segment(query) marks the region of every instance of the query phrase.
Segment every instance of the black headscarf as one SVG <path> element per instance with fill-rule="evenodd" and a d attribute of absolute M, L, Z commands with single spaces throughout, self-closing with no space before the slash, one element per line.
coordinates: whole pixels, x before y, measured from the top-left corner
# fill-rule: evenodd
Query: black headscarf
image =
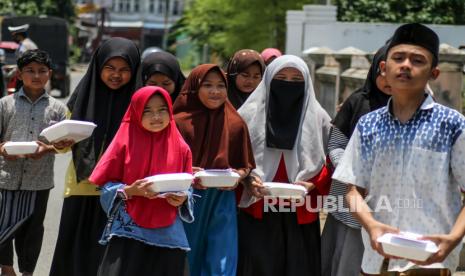
<path fill-rule="evenodd" d="M 248 49 L 244 49 L 235 53 L 231 59 L 228 64 L 227 70 L 228 84 L 228 98 L 235 108 L 238 110 L 247 99 L 251 93 L 245 93 L 239 90 L 236 86 L 236 81 L 237 75 L 244 71 L 251 65 L 256 64 L 260 67 L 262 77 L 265 69 L 265 64 L 261 55 L 257 52 L 253 50 Z"/>
<path fill-rule="evenodd" d="M 364 115 L 370 112 L 386 105 L 390 96 L 381 91 L 376 84 L 376 80 L 380 73 L 379 66 L 380 62 L 386 59 L 387 44 L 381 48 L 375 54 L 364 85 L 347 98 L 340 110 L 332 122 L 334 126 L 338 128 L 346 137 L 350 138 L 354 130 L 359 119 Z"/>
<path fill-rule="evenodd" d="M 173 104 L 179 94 L 182 87 L 186 79 L 182 72 L 178 61 L 175 56 L 170 53 L 166 52 L 156 52 L 150 54 L 144 58 L 141 65 L 141 69 L 140 80 L 138 80 L 138 87 L 144 86 L 147 81 L 152 75 L 156 73 L 160 73 L 165 75 L 172 80 L 175 84 L 175 88 L 174 93 L 170 94 Z"/>
<path fill-rule="evenodd" d="M 288 81 L 273 79 L 270 84 L 270 91 L 268 103 L 266 126 L 266 141 L 267 147 L 274 148 L 292 150 L 294 146 L 299 129 L 302 113 L 302 108 L 304 103 L 305 93 L 305 81 Z"/>
<path fill-rule="evenodd" d="M 94 122 L 97 126 L 91 137 L 77 144 L 73 148 L 73 159 L 78 183 L 83 180 L 87 179 L 90 175 L 100 156 L 112 140 L 117 131 L 135 90 L 135 83 L 137 71 L 140 63 L 140 53 L 138 48 L 133 41 L 123 38 L 111 38 L 103 43 L 94 53 L 91 59 L 88 69 L 86 73 L 79 83 L 67 104 L 68 108 L 72 112 L 71 119 Z M 113 90 L 107 87 L 103 82 L 100 77 L 101 72 L 105 63 L 113 57 L 121 57 L 127 62 L 131 69 L 131 79 L 127 84 L 117 90 Z"/>

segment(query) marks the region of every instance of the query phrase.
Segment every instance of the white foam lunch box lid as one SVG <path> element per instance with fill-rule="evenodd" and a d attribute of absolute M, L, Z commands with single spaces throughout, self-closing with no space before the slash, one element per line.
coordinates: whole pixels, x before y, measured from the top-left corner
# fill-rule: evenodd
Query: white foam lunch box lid
<path fill-rule="evenodd" d="M 283 197 L 304 197 L 307 192 L 306 188 L 302 186 L 288 183 L 270 182 L 264 182 L 263 184 L 268 191 L 270 195 L 270 196 Z"/>
<path fill-rule="evenodd" d="M 192 174 L 184 173 L 174 173 L 170 174 L 160 174 L 144 178 L 153 183 L 150 187 L 152 191 L 161 193 L 164 192 L 175 192 L 184 191 L 188 190 L 191 185 L 193 178 Z"/>
<path fill-rule="evenodd" d="M 91 122 L 72 120 L 64 120 L 44 129 L 39 136 L 44 136 L 49 142 L 53 142 L 62 140 L 67 139 L 71 139 L 77 142 L 81 141 L 91 136 L 93 131 L 97 125 Z"/>
<path fill-rule="evenodd" d="M 381 243 L 383 247 L 383 250 L 386 254 L 407 259 L 421 261 L 425 261 L 430 256 L 435 253 L 439 250 L 437 246 L 434 242 L 427 240 L 418 240 L 418 238 L 422 236 L 414 233 L 402 232 L 398 234 L 387 233 L 377 239 L 377 241 Z"/>
<path fill-rule="evenodd" d="M 6 151 L 9 155 L 13 155 L 30 154 L 35 153 L 39 145 L 35 142 L 6 142 L 3 146 Z"/>
<path fill-rule="evenodd" d="M 201 179 L 203 186 L 208 187 L 231 187 L 235 185 L 237 180 L 241 176 L 237 173 L 227 169 L 223 170 L 215 169 L 211 169 L 209 170 L 205 170 L 197 172 L 194 176 Z"/>

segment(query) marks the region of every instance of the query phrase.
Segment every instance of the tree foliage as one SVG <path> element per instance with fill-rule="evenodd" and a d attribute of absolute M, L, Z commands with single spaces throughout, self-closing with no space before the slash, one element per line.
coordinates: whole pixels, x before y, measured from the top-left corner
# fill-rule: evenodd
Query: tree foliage
<path fill-rule="evenodd" d="M 74 9 L 74 0 L 18 0 L 10 1 L 4 0 L 6 1 L 0 1 L 0 15 L 24 16 L 31 15 L 48 15 L 60 17 L 70 20 L 74 18 L 75 14 Z"/>
<path fill-rule="evenodd" d="M 382 1 L 376 0 L 335 0 L 338 7 L 338 20 L 343 21 L 370 22 L 400 22 L 407 23 L 414 22 L 430 24 L 465 24 L 465 0 L 459 0 L 386 0 Z"/>
<path fill-rule="evenodd" d="M 248 0 L 196 0 L 191 2 L 190 6 L 187 8 L 181 23 L 183 26 L 181 30 L 187 32 L 196 45 L 200 47 L 207 44 L 210 50 L 222 57 L 229 57 L 236 51 L 240 49 L 247 48 L 258 50 L 268 47 L 275 47 L 283 50 L 285 46 L 286 32 L 286 11 L 294 9 L 301 10 L 303 5 L 315 2 L 311 0 L 256 0 L 252 1 Z"/>

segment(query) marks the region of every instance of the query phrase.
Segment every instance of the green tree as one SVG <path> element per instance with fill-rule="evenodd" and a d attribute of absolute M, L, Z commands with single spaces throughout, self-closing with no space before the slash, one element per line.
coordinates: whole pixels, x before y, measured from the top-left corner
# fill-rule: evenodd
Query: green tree
<path fill-rule="evenodd" d="M 223 55 L 225 50 L 225 35 L 227 28 L 226 24 L 232 13 L 230 12 L 231 4 L 229 1 L 221 0 L 198 0 L 190 3 L 190 4 L 178 25 L 180 25 L 179 31 L 187 33 L 195 44 L 200 48 L 207 44 L 213 52 Z"/>
<path fill-rule="evenodd" d="M 12 15 L 16 16 L 39 15 L 43 14 L 60 17 L 70 20 L 74 19 L 75 16 L 73 0 L 16 0 L 12 1 L 0 1 L 0 15 Z"/>
<path fill-rule="evenodd" d="M 416 0 L 387 0 L 383 1 L 375 0 L 335 0 L 338 10 L 338 20 L 343 21 L 370 22 L 400 22 L 407 23 L 414 22 L 434 24 L 465 24 L 465 0 L 424 0 L 420 1 Z"/>
<path fill-rule="evenodd" d="M 182 21 L 183 26 L 181 30 L 187 32 L 196 45 L 200 47 L 207 44 L 212 51 L 224 58 L 231 56 L 234 52 L 240 49 L 247 48 L 258 50 L 268 47 L 275 47 L 283 50 L 285 46 L 286 32 L 286 10 L 301 9 L 304 4 L 314 3 L 316 1 L 308 0 L 288 0 L 284 1 L 280 0 L 237 0 L 233 1 L 227 0 L 196 0 L 191 2 L 191 5 L 187 8 Z"/>

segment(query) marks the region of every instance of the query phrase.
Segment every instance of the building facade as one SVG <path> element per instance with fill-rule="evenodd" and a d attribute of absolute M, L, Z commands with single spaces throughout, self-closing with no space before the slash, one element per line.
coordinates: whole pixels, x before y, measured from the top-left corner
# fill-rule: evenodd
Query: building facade
<path fill-rule="evenodd" d="M 102 14 L 98 8 L 103 7 L 105 12 L 104 21 L 104 36 L 119 36 L 128 38 L 133 40 L 140 46 L 141 50 L 154 46 L 162 48 L 164 44 L 165 31 L 171 27 L 181 17 L 186 4 L 185 0 L 96 0 L 92 1 L 86 0 L 78 0 L 77 5 L 91 5 L 95 7 L 91 12 L 80 13 L 79 16 L 82 25 L 92 25 L 96 27 L 100 25 Z"/>

